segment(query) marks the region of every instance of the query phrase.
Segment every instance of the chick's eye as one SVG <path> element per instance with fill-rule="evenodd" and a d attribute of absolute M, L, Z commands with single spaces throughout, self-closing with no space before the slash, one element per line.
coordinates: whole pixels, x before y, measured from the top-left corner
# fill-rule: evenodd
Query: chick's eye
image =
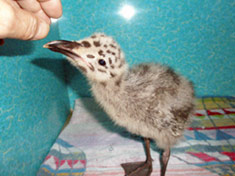
<path fill-rule="evenodd" d="M 105 60 L 101 59 L 99 59 L 98 63 L 103 66 L 107 65 L 106 64 Z"/>

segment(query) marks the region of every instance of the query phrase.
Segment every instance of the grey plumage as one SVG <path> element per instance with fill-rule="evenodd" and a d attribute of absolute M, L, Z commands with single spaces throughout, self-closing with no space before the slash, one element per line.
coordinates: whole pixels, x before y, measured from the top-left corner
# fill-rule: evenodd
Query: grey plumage
<path fill-rule="evenodd" d="M 92 91 L 97 99 L 117 125 L 123 126 L 133 133 L 145 137 L 153 139 L 159 147 L 164 149 L 173 145 L 177 142 L 177 139 L 181 137 L 190 120 L 190 116 L 192 116 L 194 107 L 193 102 L 193 92 L 192 85 L 182 77 L 177 75 L 169 68 L 156 64 L 142 64 L 132 68 L 124 75 L 113 82 L 109 82 L 104 85 L 98 83 L 92 83 Z"/>
<path fill-rule="evenodd" d="M 70 42 L 68 41 L 54 41 L 45 45 L 45 47 L 69 56 L 68 60 L 85 74 L 90 84 L 93 95 L 115 123 L 126 128 L 129 132 L 148 138 L 153 139 L 159 147 L 166 151 L 168 150 L 182 137 L 184 130 L 189 124 L 194 111 L 194 93 L 192 84 L 183 77 L 176 73 L 171 68 L 159 64 L 151 63 L 140 64 L 129 69 L 125 59 L 124 54 L 117 42 L 110 37 L 103 34 L 96 34 L 83 40 Z M 166 166 L 168 159 L 166 159 Z"/>

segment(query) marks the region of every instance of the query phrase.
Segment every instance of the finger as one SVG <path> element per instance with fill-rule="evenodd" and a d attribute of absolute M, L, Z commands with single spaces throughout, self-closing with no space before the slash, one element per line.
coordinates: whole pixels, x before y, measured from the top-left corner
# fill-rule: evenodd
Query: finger
<path fill-rule="evenodd" d="M 1 4 L 0 2 L 0 38 L 13 38 L 25 40 L 33 40 L 45 38 L 49 31 L 49 24 L 48 24 L 42 20 L 31 13 L 32 12 L 25 11 L 17 7 L 13 6 L 10 4 L 5 3 Z"/>
<path fill-rule="evenodd" d="M 20 6 L 21 7 L 26 10 L 31 12 L 36 13 L 41 10 L 41 7 L 39 2 L 35 0 L 17 0 L 17 2 Z"/>
<path fill-rule="evenodd" d="M 17 11 L 16 17 L 17 15 L 17 21 L 14 26 L 14 29 L 18 29 L 18 31 L 14 30 L 13 30 L 14 32 L 12 33 L 14 38 L 19 38 L 25 40 L 36 40 L 41 39 L 46 37 L 49 31 L 49 24 L 37 17 L 33 14 L 29 12 L 25 11 L 24 11 L 20 9 L 20 11 Z"/>
<path fill-rule="evenodd" d="M 37 0 L 41 5 L 41 7 L 46 14 L 51 18 L 57 18 L 61 17 L 62 13 L 62 8 L 61 1 L 59 0 Z"/>
<path fill-rule="evenodd" d="M 34 0 L 17 0 L 18 3 L 22 9 L 26 10 L 35 14 L 35 15 L 43 20 L 49 24 L 50 24 L 50 19 L 44 12 L 41 7 L 40 3 L 38 1 Z"/>

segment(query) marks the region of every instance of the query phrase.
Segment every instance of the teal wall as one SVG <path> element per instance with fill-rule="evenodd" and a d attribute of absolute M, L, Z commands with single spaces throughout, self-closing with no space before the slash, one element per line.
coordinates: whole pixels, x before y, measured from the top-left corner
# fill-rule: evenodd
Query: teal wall
<path fill-rule="evenodd" d="M 235 32 L 235 15 L 234 0 L 228 0 L 224 1 L 218 0 L 155 0 L 119 0 L 115 1 L 105 0 L 62 0 L 63 4 L 64 15 L 59 21 L 60 32 L 61 38 L 71 40 L 77 40 L 90 35 L 94 32 L 104 32 L 115 37 L 125 51 L 127 60 L 130 65 L 137 64 L 143 62 L 157 62 L 169 65 L 194 82 L 197 96 L 212 95 L 235 95 Z M 67 80 L 69 87 L 69 94 L 71 105 L 76 97 L 83 96 L 90 96 L 89 89 L 84 78 L 74 69 L 67 65 Z M 127 20 L 118 14 L 124 4 L 129 4 L 135 8 L 136 14 L 132 19 Z"/>
<path fill-rule="evenodd" d="M 40 41 L 27 41 L 7 40 L 5 45 L 0 47 L 0 175 L 8 176 L 21 175 L 27 176 L 35 175 L 38 168 L 58 134 L 67 116 L 68 110 L 73 106 L 75 98 L 90 96 L 89 87 L 84 77 L 64 59 L 62 55 L 54 53 L 41 47 L 48 41 L 60 39 L 77 40 L 90 35 L 95 32 L 104 32 L 115 37 L 122 47 L 126 55 L 127 60 L 130 65 L 146 62 L 157 62 L 169 65 L 194 82 L 198 96 L 213 95 L 235 95 L 235 32 L 235 15 L 234 0 L 223 1 L 219 0 L 183 0 L 179 1 L 173 0 L 114 0 L 62 0 L 64 13 L 62 18 L 58 22 L 53 24 L 52 29 L 48 37 Z M 122 17 L 118 12 L 126 3 L 134 7 L 137 13 L 129 20 Z"/>
<path fill-rule="evenodd" d="M 64 68 L 63 61 L 60 56 L 46 50 L 42 48 L 42 45 L 49 40 L 53 40 L 59 37 L 58 26 L 53 25 L 51 33 L 45 40 L 33 42 L 26 41 L 6 40 L 4 46 L 0 46 L 0 176 L 34 176 L 60 131 L 67 117 L 69 109 L 69 102 L 66 85 L 64 79 Z"/>

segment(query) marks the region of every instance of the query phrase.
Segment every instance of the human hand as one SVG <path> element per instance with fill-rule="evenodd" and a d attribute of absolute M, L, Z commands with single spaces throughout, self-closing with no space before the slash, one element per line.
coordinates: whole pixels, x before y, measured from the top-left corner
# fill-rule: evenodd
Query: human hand
<path fill-rule="evenodd" d="M 51 24 L 50 18 L 59 18 L 62 14 L 62 8 L 60 0 L 0 0 L 0 39 L 8 38 L 12 38 L 26 40 L 38 40 L 46 37 L 49 31 L 50 27 L 50 22 Z"/>

